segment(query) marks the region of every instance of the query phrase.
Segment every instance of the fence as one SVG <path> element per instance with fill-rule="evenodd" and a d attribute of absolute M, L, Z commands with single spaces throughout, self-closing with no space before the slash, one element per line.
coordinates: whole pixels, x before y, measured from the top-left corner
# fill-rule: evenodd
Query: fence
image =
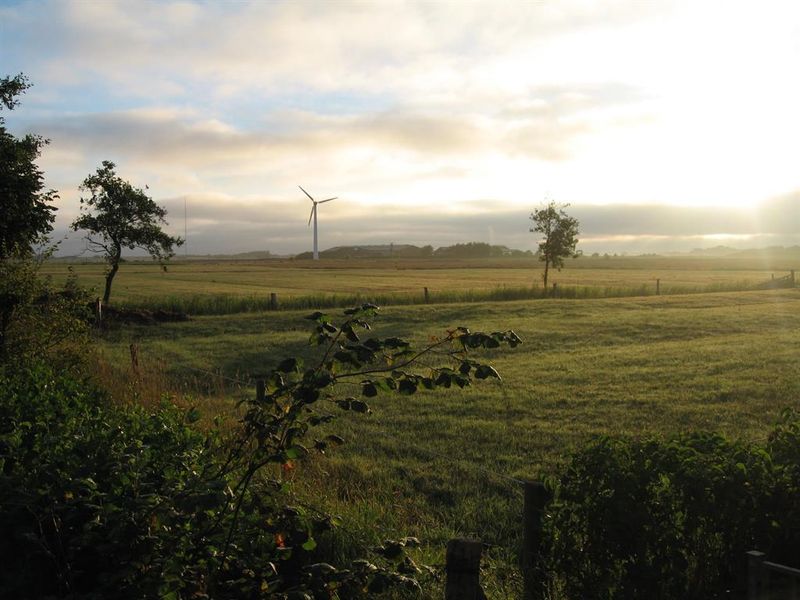
<path fill-rule="evenodd" d="M 523 482 L 524 489 L 523 522 L 523 545 L 520 560 L 520 566 L 523 577 L 523 600 L 532 600 L 545 597 L 545 571 L 538 562 L 542 537 L 544 510 L 551 497 L 549 492 L 542 483 L 533 481 Z M 482 545 L 480 540 L 452 539 L 447 543 L 445 600 L 477 600 L 486 599 L 479 580 Z"/>
<path fill-rule="evenodd" d="M 745 291 L 795 287 L 796 279 L 793 271 L 788 275 L 759 282 L 747 281 L 714 283 L 691 285 L 670 285 L 658 278 L 637 285 L 623 286 L 612 286 L 554 283 L 546 289 L 535 285 L 469 289 L 446 289 L 436 290 L 426 286 L 418 291 L 375 293 L 296 295 L 280 296 L 277 292 L 256 296 L 214 295 L 199 295 L 184 297 L 160 297 L 140 300 L 134 303 L 122 303 L 115 308 L 189 315 L 215 315 L 266 311 L 347 308 L 367 302 L 374 303 L 381 306 L 515 301 L 551 298 L 576 299 L 612 298 Z M 100 322 L 102 306 L 95 304 L 96 321 Z"/>
<path fill-rule="evenodd" d="M 748 589 L 747 600 L 798 600 L 800 585 L 800 569 L 795 568 L 768 561 L 764 552 L 754 551 L 747 552 L 748 568 Z"/>
<path fill-rule="evenodd" d="M 795 274 L 795 270 L 791 270 L 789 274 L 785 276 L 776 278 L 773 274 L 771 279 L 761 286 L 762 288 L 767 289 L 794 288 L 796 285 Z"/>

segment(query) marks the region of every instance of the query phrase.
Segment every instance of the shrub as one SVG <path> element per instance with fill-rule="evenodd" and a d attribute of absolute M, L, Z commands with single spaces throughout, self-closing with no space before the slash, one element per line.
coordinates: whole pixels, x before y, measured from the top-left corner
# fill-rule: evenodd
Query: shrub
<path fill-rule="evenodd" d="M 295 357 L 281 362 L 249 405 L 241 429 L 225 441 L 214 433 L 203 435 L 190 426 L 196 411 L 183 413 L 167 404 L 152 413 L 140 407 L 112 407 L 95 388 L 40 362 L 29 368 L 0 367 L 0 545 L 0 597 L 139 598 L 237 598 L 272 597 L 297 599 L 374 597 L 389 589 L 417 593 L 420 585 L 409 576 L 420 571 L 403 551 L 418 544 L 414 537 L 388 541 L 373 550 L 373 562 L 354 559 L 346 570 L 327 563 L 321 542 L 337 524 L 334 518 L 294 502 L 289 486 L 268 476 L 266 467 L 291 468 L 292 463 L 313 451 L 323 453 L 344 441 L 332 433 L 305 446 L 302 442 L 316 427 L 334 420 L 333 411 L 369 412 L 364 399 L 339 398 L 332 393 L 336 383 L 355 382 L 366 399 L 382 391 L 413 395 L 418 389 L 471 385 L 472 380 L 500 377 L 492 367 L 475 361 L 472 350 L 522 342 L 513 332 L 480 333 L 459 327 L 418 350 L 400 338 L 361 340 L 357 331 L 371 329 L 365 319 L 378 308 L 369 304 L 345 311 L 345 320 L 337 327 L 321 312 L 310 316 L 313 326 L 312 342 L 321 346 L 320 362 L 305 370 Z M 420 359 L 431 355 L 451 366 L 428 365 L 421 373 L 414 369 Z"/>
<path fill-rule="evenodd" d="M 569 598 L 710 598 L 726 596 L 733 588 L 743 589 L 746 551 L 756 549 L 767 552 L 771 560 L 793 561 L 800 550 L 800 421 L 794 413 L 787 413 L 764 447 L 728 440 L 715 433 L 690 433 L 664 441 L 602 438 L 577 453 L 559 482 L 548 525 L 551 534 L 550 563 Z"/>
<path fill-rule="evenodd" d="M 7 258 L 0 258 L 0 365 L 24 365 L 31 361 L 46 359 L 64 368 L 71 368 L 84 362 L 88 349 L 88 292 L 80 288 L 75 277 L 70 276 L 62 290 L 54 289 L 39 273 L 43 258 Z"/>

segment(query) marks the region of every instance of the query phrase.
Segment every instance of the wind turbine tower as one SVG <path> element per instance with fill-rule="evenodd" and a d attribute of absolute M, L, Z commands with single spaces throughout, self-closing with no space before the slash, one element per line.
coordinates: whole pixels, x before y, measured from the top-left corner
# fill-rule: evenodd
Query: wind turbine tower
<path fill-rule="evenodd" d="M 312 206 L 308 224 L 310 226 L 313 218 L 313 260 L 319 260 L 318 247 L 318 237 L 317 214 L 317 205 L 337 199 L 337 196 L 320 201 L 316 201 L 305 189 L 298 185 L 298 186 L 303 192 L 312 202 Z"/>

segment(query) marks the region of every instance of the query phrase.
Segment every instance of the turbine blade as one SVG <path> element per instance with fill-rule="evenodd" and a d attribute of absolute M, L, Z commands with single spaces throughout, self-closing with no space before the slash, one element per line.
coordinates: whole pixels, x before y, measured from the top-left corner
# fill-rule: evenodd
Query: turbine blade
<path fill-rule="evenodd" d="M 309 217 L 308 226 L 310 226 L 312 218 L 313 218 L 316 207 L 316 202 L 312 207 L 311 212 Z"/>
<path fill-rule="evenodd" d="M 304 189 L 302 188 L 303 187 L 298 185 L 298 186 L 313 203 L 314 201 L 314 200 L 312 196 Z"/>
<path fill-rule="evenodd" d="M 318 203 L 323 203 L 331 201 L 337 199 L 337 197 L 333 197 L 333 198 L 326 199 L 321 201 L 316 202 Z"/>

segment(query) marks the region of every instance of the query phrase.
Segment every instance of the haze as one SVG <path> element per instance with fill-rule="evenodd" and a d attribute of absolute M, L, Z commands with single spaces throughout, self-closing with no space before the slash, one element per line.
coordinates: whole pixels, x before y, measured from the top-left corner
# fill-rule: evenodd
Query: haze
<path fill-rule="evenodd" d="M 556 2 L 543 3 L 293 2 L 212 3 L 13 2 L 0 5 L 0 76 L 24 72 L 34 85 L 6 120 L 13 133 L 36 132 L 52 140 L 40 161 L 49 186 L 61 192 L 56 237 L 63 237 L 78 208 L 78 184 L 105 159 L 116 161 L 120 175 L 143 187 L 170 210 L 171 230 L 182 235 L 186 225 L 191 254 L 257 250 L 290 253 L 310 250 L 309 203 L 296 186 L 300 184 L 319 197 L 340 197 L 320 208 L 320 247 L 373 243 L 449 244 L 477 240 L 531 250 L 537 241 L 528 231 L 528 213 L 547 198 L 569 203 L 581 222 L 583 251 L 657 252 L 719 245 L 750 247 L 800 244 L 800 171 L 797 167 L 800 94 L 800 10 L 795 2 Z M 62 245 L 62 253 L 77 253 L 84 244 L 74 232 Z"/>

